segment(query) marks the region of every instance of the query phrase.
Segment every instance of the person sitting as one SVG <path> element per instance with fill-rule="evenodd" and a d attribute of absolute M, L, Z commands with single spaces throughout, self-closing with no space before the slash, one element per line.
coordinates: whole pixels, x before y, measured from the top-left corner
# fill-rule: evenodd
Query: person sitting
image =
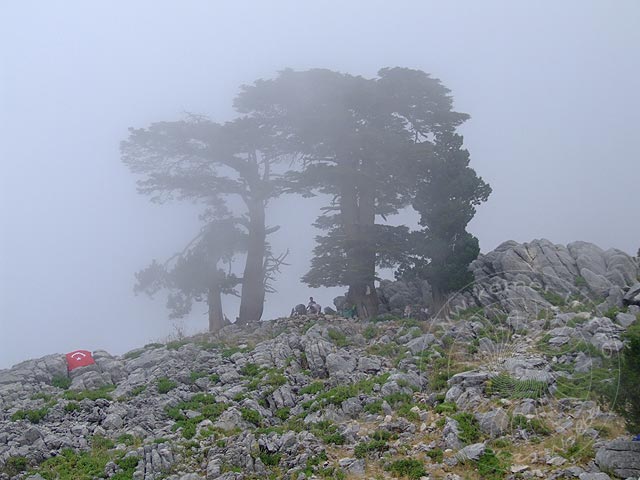
<path fill-rule="evenodd" d="M 309 302 L 307 306 L 307 310 L 309 314 L 319 314 L 323 311 L 322 310 L 319 304 L 318 304 L 314 301 L 313 297 L 310 297 Z"/>

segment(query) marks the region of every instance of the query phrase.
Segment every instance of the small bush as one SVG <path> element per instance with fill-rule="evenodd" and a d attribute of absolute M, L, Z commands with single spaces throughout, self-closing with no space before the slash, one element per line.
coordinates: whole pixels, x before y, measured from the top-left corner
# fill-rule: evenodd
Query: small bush
<path fill-rule="evenodd" d="M 140 394 L 146 390 L 146 385 L 141 385 L 133 388 L 131 392 L 131 396 L 136 396 Z"/>
<path fill-rule="evenodd" d="M 241 374 L 245 376 L 254 377 L 260 374 L 262 369 L 260 367 L 253 363 L 247 363 L 240 371 Z"/>
<path fill-rule="evenodd" d="M 442 449 L 438 448 L 435 448 L 435 449 L 428 451 L 427 454 L 433 461 L 437 463 L 441 463 L 442 462 L 444 457 L 444 453 Z"/>
<path fill-rule="evenodd" d="M 379 414 L 383 412 L 382 405 L 383 401 L 381 400 L 375 400 L 375 401 L 368 404 L 364 406 L 364 411 L 371 414 Z"/>
<path fill-rule="evenodd" d="M 177 387 L 177 383 L 173 381 L 166 377 L 162 377 L 157 380 L 157 384 L 158 392 L 162 394 L 168 393 L 170 391 L 176 388 Z"/>
<path fill-rule="evenodd" d="M 466 444 L 471 444 L 477 442 L 480 438 L 481 434 L 478 421 L 471 413 L 465 412 L 454 414 L 452 418 L 458 422 L 459 429 L 460 431 L 458 436 L 461 441 Z"/>
<path fill-rule="evenodd" d="M 36 424 L 46 417 L 49 411 L 48 407 L 44 407 L 40 409 L 30 410 L 19 410 L 11 416 L 11 420 L 14 421 L 24 420 L 25 419 L 32 423 Z"/>
<path fill-rule="evenodd" d="M 18 456 L 14 457 L 9 457 L 5 463 L 4 472 L 11 476 L 17 475 L 22 472 L 23 472 L 27 469 L 28 463 L 27 459 L 22 456 Z"/>
<path fill-rule="evenodd" d="M 74 401 L 67 403 L 64 407 L 64 411 L 69 413 L 71 412 L 78 411 L 81 409 L 80 405 L 76 402 L 72 402 Z"/>
<path fill-rule="evenodd" d="M 246 408 L 242 407 L 244 408 L 240 408 L 242 419 L 251 423 L 258 425 L 262 422 L 262 417 L 259 412 L 250 408 Z"/>
<path fill-rule="evenodd" d="M 67 376 L 57 375 L 53 377 L 51 382 L 52 386 L 65 390 L 67 390 L 70 386 L 72 382 L 70 378 Z"/>
<path fill-rule="evenodd" d="M 276 409 L 275 416 L 278 418 L 283 421 L 285 421 L 289 418 L 290 414 L 290 408 L 288 407 L 284 407 L 277 410 Z"/>
<path fill-rule="evenodd" d="M 388 447 L 387 441 L 382 439 L 374 439 L 367 442 L 359 442 L 354 449 L 354 454 L 356 458 L 365 458 L 369 453 L 376 452 L 380 453 L 386 451 Z"/>
<path fill-rule="evenodd" d="M 260 452 L 259 457 L 264 465 L 273 467 L 278 465 L 280 463 L 281 455 L 280 453 L 274 453 Z"/>
<path fill-rule="evenodd" d="M 316 394 L 324 390 L 324 383 L 320 382 L 314 382 L 300 389 L 299 393 L 302 395 L 307 394 Z"/>
<path fill-rule="evenodd" d="M 457 412 L 457 406 L 454 402 L 450 402 L 446 401 L 437 405 L 436 406 L 434 410 L 436 413 L 443 414 L 451 414 Z"/>
<path fill-rule="evenodd" d="M 418 480 L 422 477 L 427 475 L 427 473 L 422 462 L 414 459 L 403 459 L 392 462 L 386 469 L 390 471 L 397 477 L 405 477 L 414 480 Z"/>
<path fill-rule="evenodd" d="M 478 472 L 481 478 L 488 480 L 502 480 L 506 475 L 508 473 L 507 466 L 490 448 L 487 448 L 477 461 Z"/>
<path fill-rule="evenodd" d="M 349 343 L 345 334 L 335 329 L 330 328 L 327 333 L 329 337 L 337 346 L 342 347 L 349 345 L 347 344 Z"/>
<path fill-rule="evenodd" d="M 108 400 L 112 399 L 109 393 L 115 389 L 115 385 L 109 385 L 97 389 L 91 390 L 87 390 L 78 392 L 70 391 L 65 392 L 63 396 L 65 399 L 70 400 L 80 401 L 84 399 L 89 399 L 94 401 L 100 398 Z"/>

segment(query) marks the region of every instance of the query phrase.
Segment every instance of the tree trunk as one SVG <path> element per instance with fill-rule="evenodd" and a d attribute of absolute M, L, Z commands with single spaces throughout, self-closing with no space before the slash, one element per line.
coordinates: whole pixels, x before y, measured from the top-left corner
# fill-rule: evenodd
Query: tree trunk
<path fill-rule="evenodd" d="M 208 314 L 209 322 L 209 332 L 215 333 L 221 329 L 225 324 L 225 322 L 222 308 L 221 293 L 219 286 L 218 285 L 209 287 L 208 296 L 208 304 L 209 310 Z"/>
<path fill-rule="evenodd" d="M 249 205 L 249 227 L 247 255 L 242 283 L 242 291 L 238 322 L 244 324 L 260 321 L 264 309 L 265 291 L 265 275 L 264 266 L 266 243 L 265 209 L 263 200 L 253 200 Z"/>
<path fill-rule="evenodd" d="M 359 318 L 363 319 L 372 318 L 378 314 L 378 299 L 374 283 L 375 279 L 375 270 L 376 252 L 373 231 L 375 223 L 375 190 L 373 184 L 367 184 L 365 180 L 360 186 L 345 185 L 341 197 L 341 209 L 343 225 L 346 237 L 346 253 L 349 272 L 347 297 L 350 303 L 356 306 Z"/>

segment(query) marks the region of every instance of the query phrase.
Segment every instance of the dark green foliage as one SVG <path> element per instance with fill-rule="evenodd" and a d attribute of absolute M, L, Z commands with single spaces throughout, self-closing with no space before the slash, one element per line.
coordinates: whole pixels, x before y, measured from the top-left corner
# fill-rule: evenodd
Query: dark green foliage
<path fill-rule="evenodd" d="M 420 214 L 420 224 L 425 229 L 411 233 L 410 242 L 411 254 L 402 264 L 397 273 L 398 277 L 427 279 L 433 290 L 434 298 L 438 304 L 442 295 L 467 287 L 473 280 L 473 276 L 468 269 L 469 264 L 476 259 L 480 251 L 477 239 L 466 231 L 466 227 L 476 213 L 476 207 L 487 200 L 491 192 L 491 187 L 482 180 L 469 165 L 469 152 L 463 148 L 463 137 L 450 130 L 436 138 L 432 151 L 418 158 L 417 165 L 430 173 L 420 178 L 415 196 L 412 201 L 413 208 Z"/>
<path fill-rule="evenodd" d="M 162 377 L 157 380 L 157 388 L 159 393 L 164 394 L 169 392 L 177 387 L 177 383 L 173 381 L 166 377 Z"/>
<path fill-rule="evenodd" d="M 539 435 L 550 435 L 552 431 L 541 419 L 537 418 L 528 419 L 522 415 L 515 415 L 512 421 L 512 428 L 520 428 Z"/>
<path fill-rule="evenodd" d="M 80 406 L 77 402 L 72 402 L 74 401 L 67 403 L 64 407 L 64 411 L 67 412 L 71 412 L 78 411 L 82 408 Z"/>
<path fill-rule="evenodd" d="M 457 405 L 453 402 L 446 402 L 446 401 L 436 405 L 435 409 L 434 409 L 436 413 L 441 413 L 448 414 L 455 413 L 457 410 Z"/>
<path fill-rule="evenodd" d="M 625 346 L 622 352 L 619 368 L 618 381 L 613 383 L 610 388 L 606 391 L 606 395 L 615 410 L 624 418 L 628 430 L 633 433 L 640 433 L 640 322 L 636 321 L 633 325 L 631 325 L 624 336 Z"/>
<path fill-rule="evenodd" d="M 6 461 L 3 472 L 11 476 L 16 475 L 26 470 L 28 465 L 28 462 L 26 458 L 21 456 L 16 456 L 14 457 L 9 457 Z"/>
<path fill-rule="evenodd" d="M 72 380 L 67 376 L 66 376 L 57 375 L 52 378 L 51 385 L 55 387 L 60 388 L 65 390 L 69 388 L 72 382 Z"/>
<path fill-rule="evenodd" d="M 364 458 L 370 454 L 375 452 L 379 454 L 385 451 L 389 448 L 387 441 L 382 439 L 374 439 L 367 442 L 361 442 L 356 445 L 354 449 L 354 454 L 356 458 Z"/>
<path fill-rule="evenodd" d="M 131 396 L 136 396 L 140 394 L 146 390 L 146 385 L 141 385 L 134 387 L 131 392 Z"/>
<path fill-rule="evenodd" d="M 269 467 L 273 467 L 278 465 L 280 461 L 281 457 L 281 453 L 276 453 L 260 452 L 259 457 L 264 465 Z"/>
<path fill-rule="evenodd" d="M 459 430 L 459 434 L 458 436 L 461 441 L 466 444 L 472 444 L 478 441 L 481 435 L 479 424 L 477 420 L 473 414 L 466 412 L 458 413 L 451 417 L 458 422 Z"/>
<path fill-rule="evenodd" d="M 414 459 L 400 459 L 402 460 L 397 460 L 391 463 L 386 469 L 390 471 L 397 477 L 407 478 L 413 480 L 418 480 L 422 477 L 428 475 L 422 462 Z"/>
<path fill-rule="evenodd" d="M 191 383 L 195 383 L 198 379 L 203 378 L 207 376 L 207 373 L 202 371 L 192 371 L 194 372 L 190 372 L 190 376 L 189 380 Z"/>
<path fill-rule="evenodd" d="M 261 421 L 262 421 L 262 417 L 259 412 L 251 408 L 241 407 L 240 410 L 242 419 L 255 425 L 260 425 Z"/>
<path fill-rule="evenodd" d="M 116 441 L 117 443 L 126 444 L 124 445 L 130 446 L 134 444 L 135 442 L 135 438 L 133 435 L 129 434 L 123 434 L 117 437 Z"/>
<path fill-rule="evenodd" d="M 315 225 L 327 233 L 318 237 L 310 272 L 302 278 L 312 286 L 349 285 L 349 302 L 356 307 L 360 317 L 374 317 L 377 313 L 377 298 L 374 286 L 376 267 L 392 267 L 406 255 L 407 227 L 376 223 L 376 219 L 392 215 L 411 202 L 419 177 L 430 176 L 417 159 L 433 156 L 434 141 L 452 132 L 469 116 L 452 111 L 452 100 L 447 89 L 439 81 L 420 71 L 400 68 L 387 68 L 379 71 L 377 77 L 370 79 L 318 69 L 300 72 L 285 69 L 276 79 L 256 82 L 253 86 L 244 87 L 235 104 L 240 111 L 260 119 L 278 132 L 282 150 L 287 153 L 299 154 L 304 160 L 302 171 L 290 175 L 295 190 L 308 195 L 317 192 L 329 194 L 332 199 Z"/>
<path fill-rule="evenodd" d="M 364 411 L 368 413 L 375 414 L 383 413 L 382 412 L 382 405 L 383 401 L 381 400 L 376 400 L 370 403 L 369 403 L 364 406 Z"/>
<path fill-rule="evenodd" d="M 349 344 L 346 335 L 342 332 L 338 330 L 331 328 L 327 331 L 329 338 L 339 347 L 343 347 Z"/>
<path fill-rule="evenodd" d="M 100 450 L 106 450 L 114 448 L 115 444 L 112 440 L 104 436 L 100 435 L 94 435 L 91 439 L 91 445 L 93 449 Z"/>
<path fill-rule="evenodd" d="M 64 393 L 63 397 L 68 400 L 80 401 L 84 399 L 88 399 L 94 401 L 100 398 L 108 400 L 112 399 L 109 393 L 115 389 L 115 385 L 110 385 L 91 390 L 79 391 L 81 392 L 68 391 Z"/>
<path fill-rule="evenodd" d="M 492 449 L 487 448 L 477 461 L 477 467 L 480 478 L 488 480 L 500 480 L 504 479 L 508 472 L 508 466 L 505 461 L 498 457 Z"/>
<path fill-rule="evenodd" d="M 555 306 L 562 306 L 566 305 L 566 301 L 565 297 L 554 292 L 549 290 L 541 290 L 539 292 L 544 299 L 551 304 Z"/>
<path fill-rule="evenodd" d="M 240 371 L 241 375 L 253 377 L 256 376 L 261 373 L 261 368 L 259 367 L 255 364 L 251 363 L 247 363 Z"/>
<path fill-rule="evenodd" d="M 12 415 L 11 418 L 12 421 L 24 420 L 25 419 L 32 423 L 36 424 L 46 417 L 49 411 L 47 407 L 42 408 L 33 410 L 19 410 Z"/>
<path fill-rule="evenodd" d="M 276 411 L 274 415 L 281 420 L 284 421 L 288 420 L 290 411 L 290 407 L 284 407 L 277 410 Z"/>
<path fill-rule="evenodd" d="M 437 463 L 441 463 L 443 460 L 444 454 L 443 450 L 439 448 L 435 448 L 435 449 L 427 451 L 427 456 L 429 456 L 433 461 Z"/>
<path fill-rule="evenodd" d="M 328 444 L 343 445 L 345 442 L 345 437 L 341 434 L 337 432 L 338 426 L 333 424 L 331 421 L 324 420 L 311 425 L 310 430 L 315 435 L 321 438 L 324 442 Z"/>
<path fill-rule="evenodd" d="M 58 455 L 44 461 L 38 468 L 38 473 L 47 480 L 90 480 L 103 477 L 105 465 L 110 459 L 109 455 L 105 450 L 96 449 L 86 452 L 81 452 L 77 453 L 70 449 L 65 449 Z"/>

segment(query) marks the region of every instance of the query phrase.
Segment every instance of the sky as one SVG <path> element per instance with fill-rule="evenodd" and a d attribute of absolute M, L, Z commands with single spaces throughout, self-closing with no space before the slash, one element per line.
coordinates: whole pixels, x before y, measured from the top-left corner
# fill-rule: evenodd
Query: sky
<path fill-rule="evenodd" d="M 232 101 L 241 85 L 274 75 L 281 69 L 325 68 L 372 77 L 381 67 L 398 66 L 421 69 L 440 79 L 452 90 L 456 109 L 472 116 L 462 128 L 475 170 L 494 188 L 491 196 L 469 226 L 485 253 L 508 239 L 525 241 L 544 237 L 562 245 L 580 239 L 635 254 L 640 246 L 638 137 L 640 124 L 640 28 L 640 2 L 634 1 L 394 1 L 179 1 L 41 2 L 9 0 L 0 3 L 0 369 L 23 360 L 82 348 L 119 354 L 150 342 L 207 329 L 202 308 L 180 324 L 169 321 L 163 300 L 133 295 L 134 272 L 181 249 L 199 228 L 200 207 L 189 203 L 157 205 L 136 193 L 135 179 L 120 161 L 119 142 L 127 137 L 127 127 L 143 127 L 155 121 L 181 119 L 187 111 L 222 121 L 233 118 Z M 342 289 L 308 289 L 299 279 L 307 271 L 315 234 L 312 224 L 323 199 L 299 201 L 291 198 L 273 203 L 268 223 L 283 226 L 272 241 L 277 252 L 290 248 L 288 263 L 276 284 L 278 292 L 267 297 L 264 319 L 286 315 L 291 307 L 312 295 L 325 307 Z M 228 317 L 235 318 L 237 303 L 224 299 Z M 410 224 L 416 219 L 406 212 L 391 221 Z"/>

